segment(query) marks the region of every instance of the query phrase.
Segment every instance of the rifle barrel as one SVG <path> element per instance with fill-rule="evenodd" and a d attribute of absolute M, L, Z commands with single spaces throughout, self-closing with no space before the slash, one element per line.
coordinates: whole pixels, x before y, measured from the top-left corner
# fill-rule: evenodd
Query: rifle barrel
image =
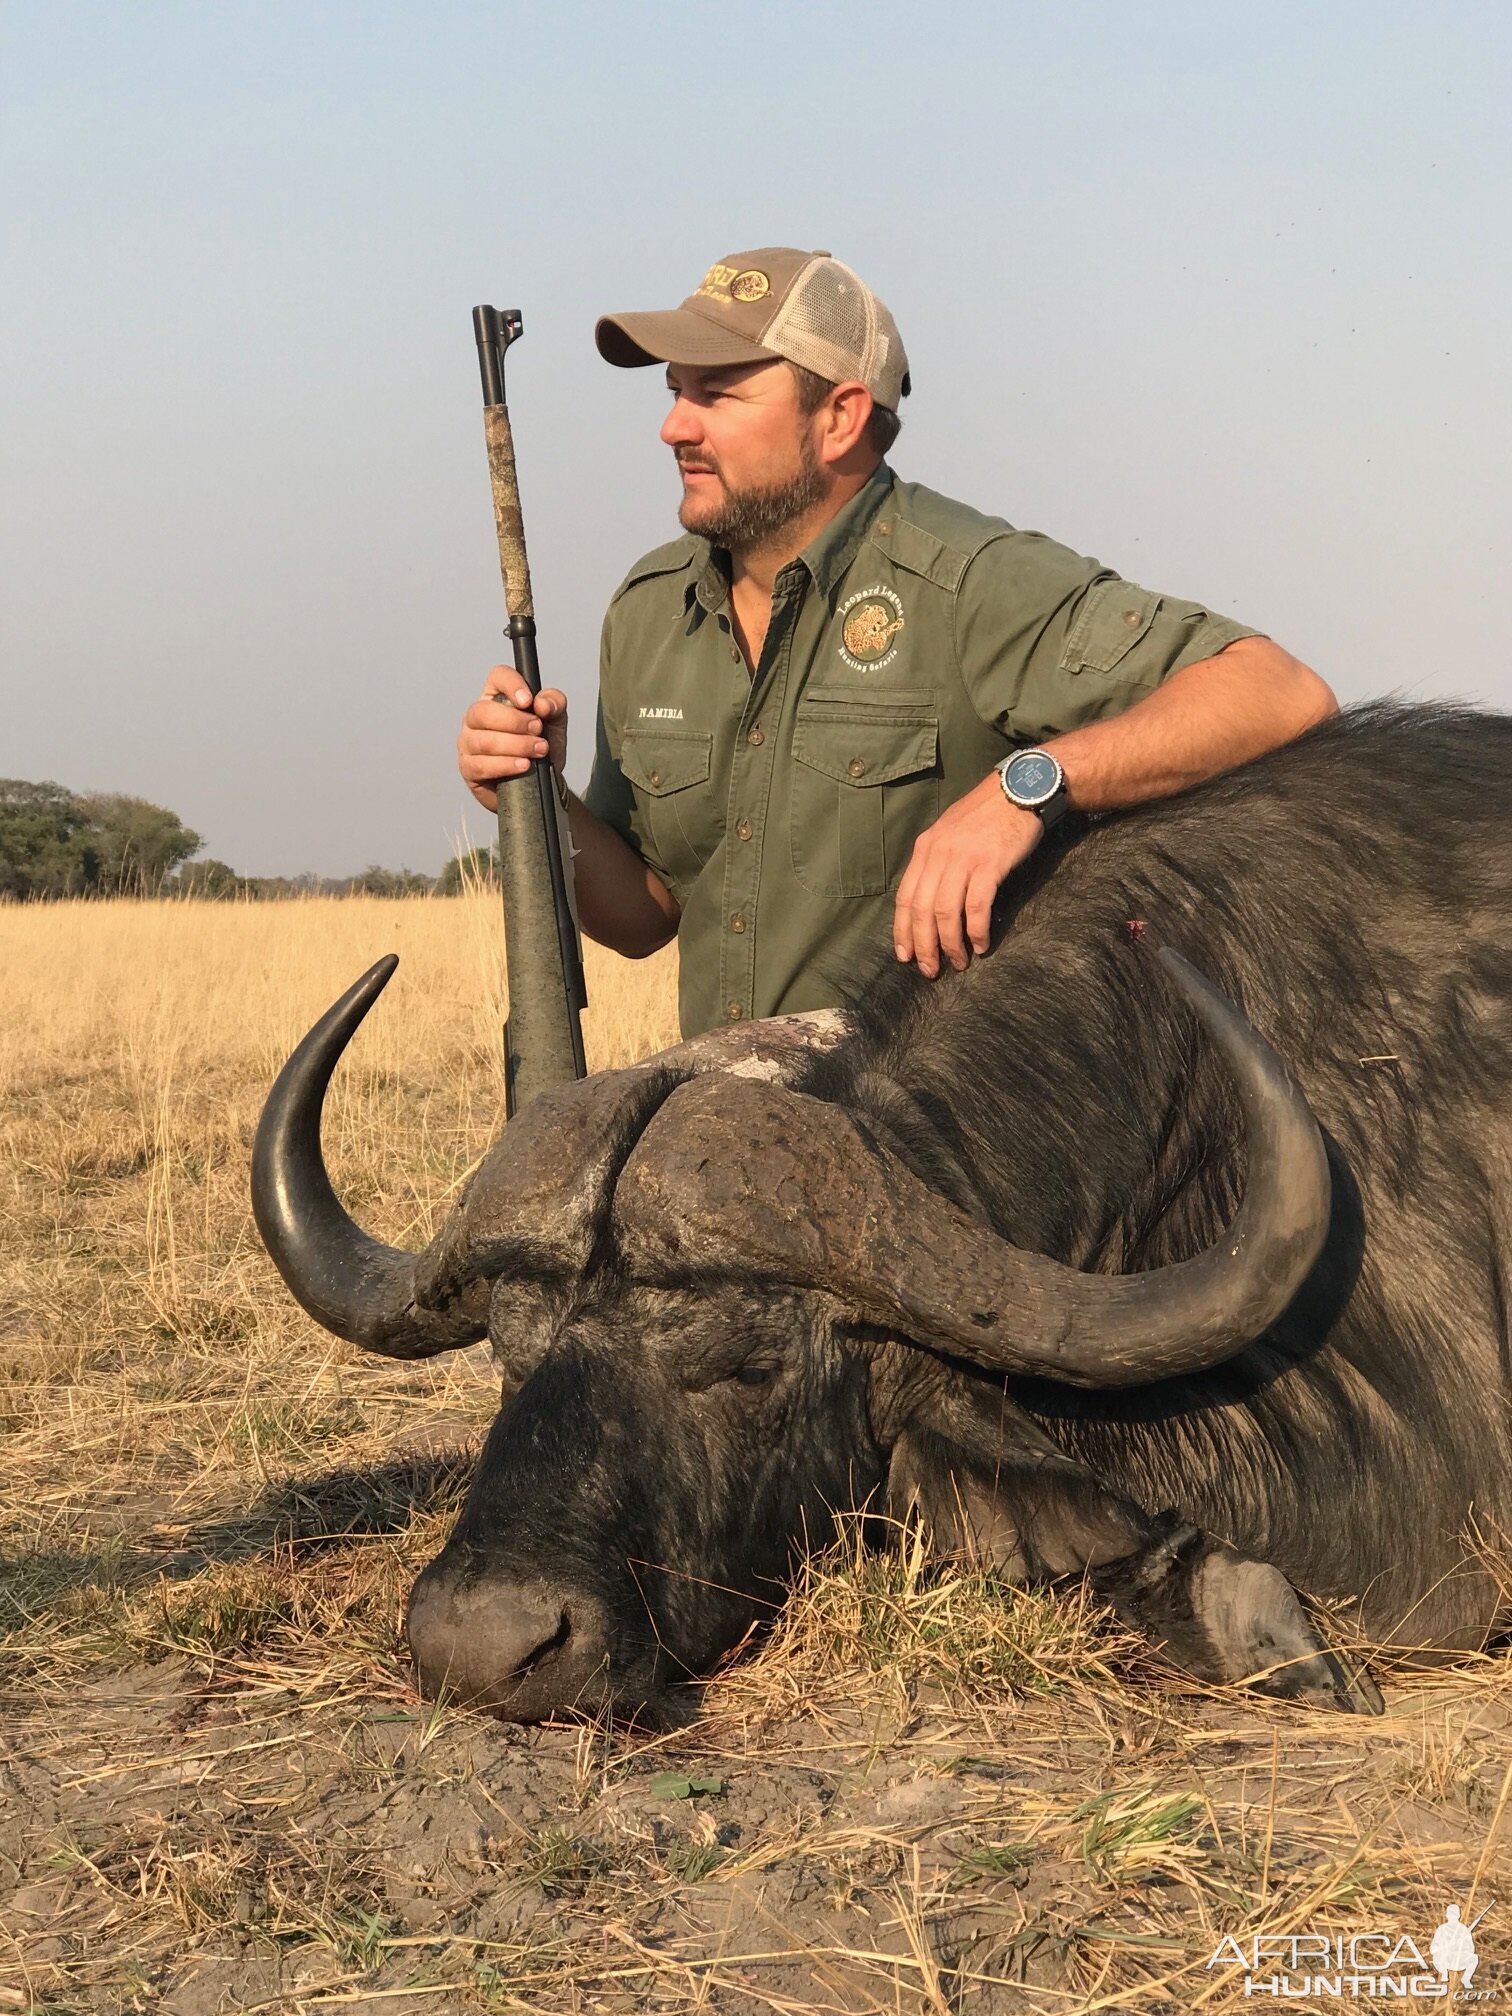
<path fill-rule="evenodd" d="M 506 960 L 510 1008 L 505 1030 L 506 1110 L 510 1116 L 543 1089 L 586 1075 L 580 1015 L 587 1002 L 580 947 L 572 910 L 550 761 L 542 758 L 522 775 L 499 780 L 497 788 L 500 872 L 505 918 Z M 485 428 L 503 584 L 515 668 L 533 696 L 541 690 L 533 601 L 512 435 L 504 393 L 504 352 L 523 330 L 521 313 L 482 305 L 472 311 L 482 384 Z"/>

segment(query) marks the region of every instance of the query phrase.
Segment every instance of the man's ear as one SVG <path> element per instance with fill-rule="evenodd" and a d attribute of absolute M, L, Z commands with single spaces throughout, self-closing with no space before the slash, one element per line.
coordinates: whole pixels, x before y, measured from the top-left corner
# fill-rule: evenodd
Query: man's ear
<path fill-rule="evenodd" d="M 836 468 L 865 451 L 866 430 L 874 403 L 866 387 L 857 381 L 846 381 L 833 388 L 826 399 L 819 451 L 821 461 Z"/>
<path fill-rule="evenodd" d="M 915 1425 L 904 1430 L 893 1443 L 886 1483 L 886 1500 L 888 1515 L 902 1523 L 915 1516 L 921 1520 L 934 1553 L 991 1568 L 1008 1581 L 1023 1582 L 1028 1571 L 1017 1525 L 992 1476 L 983 1476 L 963 1447 L 931 1429 Z"/>

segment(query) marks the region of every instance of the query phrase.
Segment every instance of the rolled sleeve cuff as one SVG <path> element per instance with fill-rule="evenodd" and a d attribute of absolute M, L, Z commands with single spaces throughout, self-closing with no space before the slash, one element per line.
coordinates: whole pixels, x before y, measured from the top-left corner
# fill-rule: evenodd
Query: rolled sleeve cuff
<path fill-rule="evenodd" d="M 1214 657 L 1233 643 L 1266 634 L 1236 620 L 1208 613 L 1195 627 L 1193 636 L 1187 641 L 1171 663 L 1171 671 Z"/>

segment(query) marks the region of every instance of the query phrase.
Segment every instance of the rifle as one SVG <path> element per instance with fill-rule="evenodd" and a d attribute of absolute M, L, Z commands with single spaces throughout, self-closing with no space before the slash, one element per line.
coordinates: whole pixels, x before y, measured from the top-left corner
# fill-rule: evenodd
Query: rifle
<path fill-rule="evenodd" d="M 524 774 L 499 780 L 497 788 L 500 872 L 504 914 L 509 1011 L 504 1031 L 507 1117 L 547 1087 L 586 1076 L 580 1017 L 587 1000 L 576 921 L 573 914 L 551 762 L 542 757 Z M 531 586 L 511 428 L 504 393 L 504 353 L 523 331 L 522 313 L 483 305 L 472 310 L 482 381 L 485 432 L 505 601 L 515 669 L 533 696 L 541 690 Z M 555 959 L 542 956 L 547 945 L 555 946 Z"/>

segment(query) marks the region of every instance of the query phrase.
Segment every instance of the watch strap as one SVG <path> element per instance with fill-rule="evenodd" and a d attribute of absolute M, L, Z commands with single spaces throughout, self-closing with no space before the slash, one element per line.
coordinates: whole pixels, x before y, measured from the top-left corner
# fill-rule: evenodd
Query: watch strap
<path fill-rule="evenodd" d="M 1053 795 L 1041 804 L 1029 808 L 1039 817 L 1044 828 L 1049 833 L 1071 810 L 1068 794 L 1063 780 Z"/>

